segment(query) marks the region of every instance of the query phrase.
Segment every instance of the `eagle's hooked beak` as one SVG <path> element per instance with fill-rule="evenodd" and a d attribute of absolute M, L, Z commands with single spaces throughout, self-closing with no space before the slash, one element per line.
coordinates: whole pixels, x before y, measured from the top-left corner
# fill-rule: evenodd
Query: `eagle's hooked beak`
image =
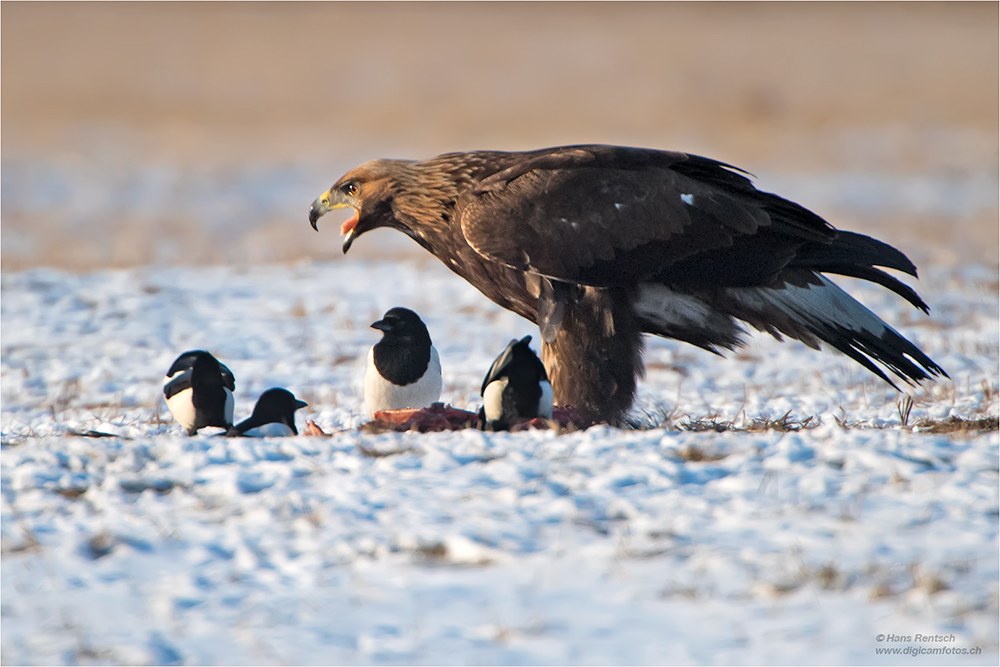
<path fill-rule="evenodd" d="M 331 210 L 344 206 L 344 204 L 334 205 L 331 204 L 331 192 L 327 190 L 311 204 L 309 212 L 309 221 L 314 230 L 318 231 L 318 219 Z"/>
<path fill-rule="evenodd" d="M 332 210 L 349 207 L 351 204 L 335 199 L 336 195 L 332 195 L 330 190 L 327 190 L 311 204 L 309 212 L 309 221 L 314 230 L 318 231 L 318 219 L 328 212 Z M 341 232 L 345 237 L 342 249 L 345 255 L 353 242 L 354 236 L 354 229 L 358 222 L 358 215 L 356 212 L 352 217 L 341 226 Z"/>

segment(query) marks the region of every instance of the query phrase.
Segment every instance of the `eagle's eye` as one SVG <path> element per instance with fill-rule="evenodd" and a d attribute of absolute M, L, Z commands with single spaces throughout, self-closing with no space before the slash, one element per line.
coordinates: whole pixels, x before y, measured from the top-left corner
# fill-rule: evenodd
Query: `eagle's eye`
<path fill-rule="evenodd" d="M 355 196 L 359 190 L 358 186 L 354 183 L 349 183 L 342 186 L 341 191 L 350 196 Z"/>

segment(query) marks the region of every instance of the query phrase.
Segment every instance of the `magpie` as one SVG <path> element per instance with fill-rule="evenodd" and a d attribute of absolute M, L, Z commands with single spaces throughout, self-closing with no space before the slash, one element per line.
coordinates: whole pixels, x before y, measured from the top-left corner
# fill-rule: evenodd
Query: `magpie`
<path fill-rule="evenodd" d="M 201 350 L 187 351 L 176 359 L 166 375 L 163 388 L 168 410 L 191 437 L 202 427 L 211 426 L 229 429 L 233 423 L 235 381 L 232 372 L 208 352 Z"/>
<path fill-rule="evenodd" d="M 438 352 L 432 344 L 427 328 L 416 313 L 406 308 L 396 307 L 386 312 L 382 319 L 372 323 L 370 327 L 383 331 L 383 337 L 369 352 L 364 382 L 365 405 L 368 418 L 373 420 L 376 412 L 387 409 L 426 408 L 438 401 L 442 387 L 441 367 Z"/>
<path fill-rule="evenodd" d="M 291 392 L 281 388 L 271 388 L 261 394 L 253 410 L 251 417 L 239 423 L 227 432 L 228 436 L 261 437 L 282 437 L 298 435 L 295 423 L 294 414 L 296 410 L 306 407 L 306 403 L 295 398 Z"/>
<path fill-rule="evenodd" d="M 506 430 L 517 423 L 540 417 L 551 420 L 553 409 L 553 391 L 544 366 L 529 346 L 531 335 L 518 340 L 512 340 L 491 366 L 480 389 L 484 404 L 480 411 L 480 420 L 485 430 Z"/>

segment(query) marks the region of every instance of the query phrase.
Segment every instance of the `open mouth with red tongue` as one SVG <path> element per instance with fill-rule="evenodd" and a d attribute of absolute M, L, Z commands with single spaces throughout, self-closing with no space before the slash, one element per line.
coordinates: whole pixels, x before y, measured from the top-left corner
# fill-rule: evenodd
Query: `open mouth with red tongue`
<path fill-rule="evenodd" d="M 344 222 L 341 226 L 341 234 L 346 235 L 352 233 L 357 225 L 359 220 L 359 216 L 356 210 L 354 215 Z"/>
<path fill-rule="evenodd" d="M 359 214 L 355 209 L 355 213 L 346 221 L 341 226 L 341 233 L 344 238 L 342 246 L 342 252 L 346 254 L 354 241 L 355 235 L 354 233 L 359 221 Z"/>

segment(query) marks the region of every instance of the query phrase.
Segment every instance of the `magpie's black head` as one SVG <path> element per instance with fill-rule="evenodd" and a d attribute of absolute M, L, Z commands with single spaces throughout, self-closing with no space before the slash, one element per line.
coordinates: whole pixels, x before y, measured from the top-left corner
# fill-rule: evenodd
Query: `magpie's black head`
<path fill-rule="evenodd" d="M 515 344 L 513 348 L 514 358 L 514 366 L 523 372 L 535 382 L 547 381 L 547 374 L 544 365 L 530 347 L 531 336 L 530 335 L 523 338 Z"/>
<path fill-rule="evenodd" d="M 418 315 L 408 308 L 396 307 L 386 312 L 382 319 L 371 324 L 372 328 L 383 331 L 383 340 L 379 343 L 406 344 L 416 347 L 430 347 L 431 341 L 428 330 Z"/>
<path fill-rule="evenodd" d="M 199 375 L 208 374 L 221 377 L 222 385 L 232 391 L 236 389 L 234 377 L 230 369 L 220 362 L 209 352 L 202 350 L 192 350 L 184 353 L 175 360 L 166 374 L 166 378 L 172 378 L 176 376 L 175 382 L 169 384 L 191 386 L 191 380 L 196 368 Z M 216 384 L 213 378 L 210 384 Z"/>
<path fill-rule="evenodd" d="M 294 414 L 296 410 L 306 407 L 306 403 L 295 398 L 291 392 L 281 388 L 272 388 L 262 393 L 258 399 L 250 418 L 237 427 L 241 432 L 271 423 L 282 423 L 290 427 L 297 436 L 297 430 L 295 426 Z"/>
<path fill-rule="evenodd" d="M 206 353 L 196 355 L 192 365 L 192 386 L 223 386 L 223 381 L 221 368 L 217 359 L 213 355 Z"/>
<path fill-rule="evenodd" d="M 490 383 L 503 377 L 514 378 L 523 383 L 536 383 L 548 380 L 544 365 L 530 347 L 531 335 L 518 340 L 512 340 L 501 354 L 495 359 L 484 380 L 481 389 L 481 395 Z"/>
<path fill-rule="evenodd" d="M 432 342 L 426 327 L 417 314 L 409 309 L 397 307 L 386 312 L 381 320 L 374 322 L 371 327 L 383 331 L 383 337 L 373 348 L 373 361 L 376 369 L 383 378 L 396 385 L 403 386 L 417 381 L 423 377 L 431 360 Z"/>
<path fill-rule="evenodd" d="M 201 350 L 192 350 L 184 353 L 175 360 L 166 374 L 167 378 L 173 376 L 179 372 L 188 371 L 192 369 L 196 359 L 200 356 L 205 355 L 211 356 L 208 352 Z"/>

